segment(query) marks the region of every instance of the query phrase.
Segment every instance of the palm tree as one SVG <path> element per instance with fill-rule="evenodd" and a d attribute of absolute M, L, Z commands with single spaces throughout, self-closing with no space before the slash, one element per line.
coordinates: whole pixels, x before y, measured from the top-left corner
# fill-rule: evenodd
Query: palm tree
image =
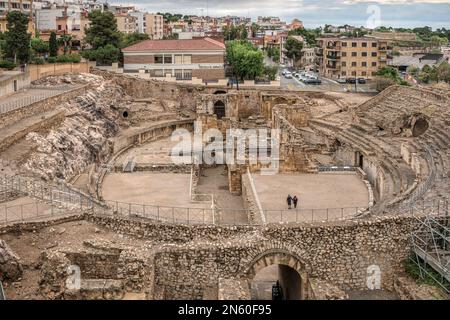
<path fill-rule="evenodd" d="M 67 34 L 62 34 L 58 40 L 60 46 L 63 46 L 64 54 L 64 56 L 67 52 L 68 45 L 72 40 L 73 37 L 71 35 Z"/>

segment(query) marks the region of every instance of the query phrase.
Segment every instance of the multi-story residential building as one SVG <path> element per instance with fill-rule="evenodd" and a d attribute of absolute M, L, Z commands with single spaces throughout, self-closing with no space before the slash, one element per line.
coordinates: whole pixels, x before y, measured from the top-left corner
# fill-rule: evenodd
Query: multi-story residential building
<path fill-rule="evenodd" d="M 117 23 L 117 27 L 118 31 L 125 33 L 132 33 L 137 32 L 138 28 L 137 19 L 137 17 L 130 15 L 126 13 L 117 13 L 119 14 L 115 14 L 116 21 Z"/>
<path fill-rule="evenodd" d="M 164 28 L 163 23 L 164 25 L 163 17 L 162 15 L 147 13 L 145 15 L 145 21 L 146 25 L 145 28 L 145 32 L 149 35 L 151 39 L 156 40 L 162 39 L 164 35 Z"/>
<path fill-rule="evenodd" d="M 129 5 L 112 5 L 108 7 L 108 10 L 112 12 L 114 14 L 126 14 L 130 12 L 136 11 L 135 8 L 135 6 Z"/>
<path fill-rule="evenodd" d="M 137 32 L 141 33 L 145 33 L 146 31 L 146 13 L 139 11 L 133 11 L 128 13 L 131 17 L 132 16 L 136 18 L 136 26 Z"/>
<path fill-rule="evenodd" d="M 28 32 L 34 33 L 33 12 L 33 0 L 0 0 L 0 32 L 4 32 L 7 31 L 7 23 L 6 16 L 9 11 L 19 11 L 29 16 Z"/>
<path fill-rule="evenodd" d="M 225 45 L 221 42 L 208 38 L 201 39 L 181 40 L 145 40 L 123 49 L 124 59 L 124 72 L 139 72 L 141 69 L 150 74 L 150 77 L 174 77 L 178 80 L 190 80 L 194 77 L 209 82 L 214 82 L 225 78 L 224 65 Z"/>
<path fill-rule="evenodd" d="M 331 78 L 348 77 L 360 77 L 369 79 L 376 75 L 377 71 L 382 67 L 387 66 L 388 62 L 392 59 L 391 52 L 392 48 L 388 40 L 378 39 L 371 37 L 348 38 L 346 37 L 327 37 L 318 39 L 318 46 L 316 53 L 319 64 L 319 71 L 323 76 Z"/>

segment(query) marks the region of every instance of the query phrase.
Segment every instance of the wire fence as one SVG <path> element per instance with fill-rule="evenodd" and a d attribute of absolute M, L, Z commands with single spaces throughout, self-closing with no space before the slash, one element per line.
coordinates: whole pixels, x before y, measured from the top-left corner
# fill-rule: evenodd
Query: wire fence
<path fill-rule="evenodd" d="M 20 222 L 37 219 L 64 215 L 70 213 L 67 208 L 59 206 L 55 204 L 48 204 L 37 201 L 33 202 L 29 202 L 22 204 L 9 205 L 7 204 L 0 204 L 0 223 L 7 223 Z"/>

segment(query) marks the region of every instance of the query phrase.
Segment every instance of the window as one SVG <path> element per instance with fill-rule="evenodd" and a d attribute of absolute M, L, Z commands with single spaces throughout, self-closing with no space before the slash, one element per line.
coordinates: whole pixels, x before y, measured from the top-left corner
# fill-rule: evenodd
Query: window
<path fill-rule="evenodd" d="M 17 9 L 19 9 L 20 8 L 19 3 L 12 3 L 12 8 Z"/>
<path fill-rule="evenodd" d="M 377 57 L 377 52 L 372 52 L 371 56 L 372 54 L 372 57 Z"/>
<path fill-rule="evenodd" d="M 372 72 L 372 76 L 376 76 L 377 74 L 377 72 Z"/>
<path fill-rule="evenodd" d="M 183 58 L 183 63 L 186 64 L 191 64 L 192 62 L 192 56 L 190 55 L 184 55 Z"/>
<path fill-rule="evenodd" d="M 177 80 L 181 80 L 183 77 L 183 71 L 180 69 L 175 69 L 175 76 Z"/>
<path fill-rule="evenodd" d="M 361 74 L 363 76 L 367 76 L 367 72 L 366 71 L 362 71 Z"/>
<path fill-rule="evenodd" d="M 377 66 L 377 62 L 372 62 L 372 67 L 376 67 Z"/>
<path fill-rule="evenodd" d="M 341 53 L 342 57 L 346 57 L 347 56 L 347 52 L 343 52 Z"/>
<path fill-rule="evenodd" d="M 346 67 L 346 62 L 342 62 L 342 66 L 345 67 Z"/>
<path fill-rule="evenodd" d="M 183 60 L 182 55 L 175 55 L 174 58 L 175 64 L 182 64 L 183 62 Z"/>
<path fill-rule="evenodd" d="M 342 71 L 341 74 L 342 76 L 346 76 L 346 71 Z"/>
<path fill-rule="evenodd" d="M 357 66 L 357 62 L 352 62 L 352 67 L 356 67 Z"/>
<path fill-rule="evenodd" d="M 356 76 L 356 71 L 352 71 L 352 76 Z"/>
<path fill-rule="evenodd" d="M 367 42 L 363 42 L 362 45 L 362 47 L 367 47 Z"/>
<path fill-rule="evenodd" d="M 347 47 L 347 42 L 342 42 L 342 47 Z"/>
<path fill-rule="evenodd" d="M 151 70 L 150 73 L 151 76 L 154 77 L 163 77 L 164 75 L 164 73 L 162 69 L 154 69 L 156 70 Z"/>
<path fill-rule="evenodd" d="M 362 67 L 367 67 L 367 62 L 362 62 Z"/>
<path fill-rule="evenodd" d="M 164 63 L 167 64 L 172 64 L 172 55 L 164 55 Z"/>
<path fill-rule="evenodd" d="M 62 26 L 60 25 L 58 25 L 58 30 L 62 30 Z"/>
<path fill-rule="evenodd" d="M 191 80 L 192 78 L 192 70 L 184 70 L 184 79 L 187 80 Z"/>
<path fill-rule="evenodd" d="M 157 64 L 162 64 L 163 62 L 163 55 L 155 55 L 154 59 L 154 63 Z"/>
<path fill-rule="evenodd" d="M 372 46 L 373 48 L 377 47 L 377 42 L 372 42 Z"/>
<path fill-rule="evenodd" d="M 356 57 L 357 56 L 357 52 L 352 52 L 352 57 Z"/>
<path fill-rule="evenodd" d="M 365 57 L 367 57 L 367 52 L 362 52 L 362 56 Z"/>
<path fill-rule="evenodd" d="M 352 47 L 357 47 L 357 43 L 356 42 L 352 42 Z"/>
<path fill-rule="evenodd" d="M 6 3 L 4 2 L 0 2 L 0 8 L 5 8 L 6 7 Z"/>

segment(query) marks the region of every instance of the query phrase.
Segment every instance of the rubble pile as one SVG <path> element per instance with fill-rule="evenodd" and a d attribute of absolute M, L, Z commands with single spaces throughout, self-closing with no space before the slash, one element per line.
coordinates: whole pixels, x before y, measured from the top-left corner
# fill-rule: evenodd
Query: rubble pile
<path fill-rule="evenodd" d="M 84 94 L 68 102 L 62 106 L 67 114 L 65 120 L 59 128 L 52 130 L 47 135 L 34 132 L 28 134 L 27 139 L 32 140 L 37 146 L 37 150 L 33 153 L 25 164 L 25 168 L 46 180 L 61 179 L 68 179 L 84 171 L 89 164 L 101 161 L 110 155 L 111 149 L 111 143 L 108 139 L 115 135 L 119 129 L 117 124 L 118 112 L 123 95 L 122 88 L 108 81 L 104 81 L 100 76 L 90 75 L 73 75 L 61 77 L 65 79 L 83 79 L 90 82 L 89 90 Z M 51 82 L 53 78 L 46 78 Z"/>
<path fill-rule="evenodd" d="M 55 75 L 53 76 L 48 76 L 33 82 L 33 85 L 36 85 L 44 87 L 52 87 L 56 85 L 75 84 L 89 84 L 98 85 L 105 80 L 100 76 L 89 73 L 69 73 L 62 76 Z"/>
<path fill-rule="evenodd" d="M 21 278 L 23 272 L 23 268 L 19 258 L 3 240 L 0 240 L 0 281 L 7 280 L 15 281 Z"/>

